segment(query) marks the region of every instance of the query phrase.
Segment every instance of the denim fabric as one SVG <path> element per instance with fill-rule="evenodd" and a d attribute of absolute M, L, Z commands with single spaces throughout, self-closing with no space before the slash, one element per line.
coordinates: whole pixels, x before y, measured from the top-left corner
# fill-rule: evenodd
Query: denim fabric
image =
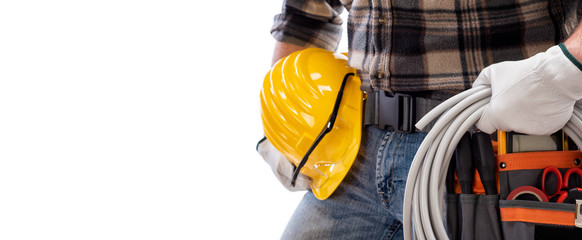
<path fill-rule="evenodd" d="M 283 234 L 282 239 L 402 239 L 402 208 L 405 186 L 409 167 L 420 144 L 426 135 L 426 133 L 403 134 L 382 130 L 372 127 L 365 127 L 363 133 L 362 142 L 358 156 L 343 182 L 339 186 L 337 190 L 326 200 L 317 200 L 310 191 L 306 193 L 296 210 Z"/>

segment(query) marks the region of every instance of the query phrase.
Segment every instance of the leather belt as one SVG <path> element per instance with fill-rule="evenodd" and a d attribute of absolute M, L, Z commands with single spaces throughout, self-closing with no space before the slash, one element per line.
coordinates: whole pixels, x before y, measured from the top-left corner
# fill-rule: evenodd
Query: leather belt
<path fill-rule="evenodd" d="M 443 101 L 408 95 L 401 93 L 391 93 L 379 90 L 369 93 L 365 102 L 364 125 L 373 125 L 381 129 L 391 130 L 402 133 L 423 132 L 428 132 L 432 126 L 433 122 L 422 131 L 413 126 L 419 121 L 422 117 L 436 106 Z"/>

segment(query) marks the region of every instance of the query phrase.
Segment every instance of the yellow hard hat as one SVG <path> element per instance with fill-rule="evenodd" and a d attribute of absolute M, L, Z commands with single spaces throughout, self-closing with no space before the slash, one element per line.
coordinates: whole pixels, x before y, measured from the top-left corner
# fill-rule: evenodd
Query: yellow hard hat
<path fill-rule="evenodd" d="M 361 139 L 363 100 L 363 94 L 360 90 L 361 81 L 356 74 L 356 70 L 347 65 L 347 59 L 345 55 L 317 48 L 309 48 L 292 54 L 278 61 L 265 77 L 261 94 L 261 112 L 264 130 L 266 136 L 272 145 L 296 165 L 295 177 L 300 172 L 312 179 L 311 188 L 316 197 L 323 200 L 330 196 L 345 176 L 357 155 Z"/>

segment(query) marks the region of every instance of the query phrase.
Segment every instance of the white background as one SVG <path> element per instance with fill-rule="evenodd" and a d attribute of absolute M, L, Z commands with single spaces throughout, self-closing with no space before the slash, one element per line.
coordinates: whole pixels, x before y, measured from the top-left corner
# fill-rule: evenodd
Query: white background
<path fill-rule="evenodd" d="M 302 194 L 287 192 L 272 175 L 269 168 L 255 151 L 255 144 L 261 137 L 259 93 L 263 78 L 269 68 L 274 41 L 269 33 L 273 16 L 280 11 L 281 1 L 268 0 L 254 1 L 134 1 L 130 0 L 74 1 L 21 1 L 0 2 L 0 239 L 278 239 Z"/>

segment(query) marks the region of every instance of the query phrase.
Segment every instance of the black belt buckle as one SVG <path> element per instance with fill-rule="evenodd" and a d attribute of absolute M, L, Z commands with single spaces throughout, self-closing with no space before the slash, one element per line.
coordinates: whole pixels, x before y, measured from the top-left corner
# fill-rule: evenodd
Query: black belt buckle
<path fill-rule="evenodd" d="M 406 133 L 411 133 L 415 131 L 414 123 L 416 110 L 415 99 L 414 97 L 406 94 L 398 93 L 391 93 L 384 91 L 375 91 L 376 108 L 375 110 L 377 122 L 379 128 L 392 130 L 397 132 Z"/>

